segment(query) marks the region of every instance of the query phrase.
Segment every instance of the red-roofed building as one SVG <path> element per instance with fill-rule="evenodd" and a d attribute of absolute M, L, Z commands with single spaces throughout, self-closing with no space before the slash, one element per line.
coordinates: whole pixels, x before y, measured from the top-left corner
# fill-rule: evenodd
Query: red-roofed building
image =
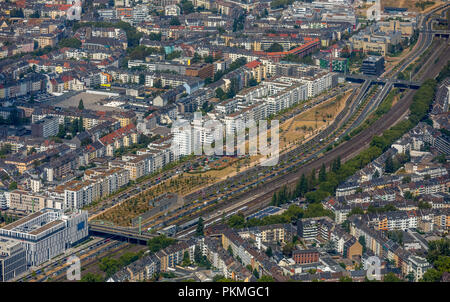
<path fill-rule="evenodd" d="M 246 67 L 252 69 L 257 67 L 262 64 L 262 63 L 256 60 L 255 60 L 251 62 L 250 62 L 245 65 Z"/>
<path fill-rule="evenodd" d="M 56 78 L 58 79 L 52 79 L 49 81 L 48 82 L 48 86 L 47 91 L 51 93 L 63 93 L 65 89 L 64 88 L 64 83 L 61 78 Z"/>
<path fill-rule="evenodd" d="M 25 8 L 26 6 L 26 2 L 28 1 L 24 0 L 18 0 L 13 3 L 15 4 L 17 8 Z"/>
<path fill-rule="evenodd" d="M 85 162 L 88 163 L 92 160 L 96 158 L 102 157 L 105 155 L 106 151 L 106 149 L 104 145 L 99 141 L 96 141 L 91 144 L 87 145 L 85 148 Z"/>
<path fill-rule="evenodd" d="M 122 147 L 128 147 L 134 144 L 138 143 L 138 134 L 136 128 L 134 124 L 130 124 L 117 130 L 101 138 L 100 139 L 101 143 L 106 146 L 106 156 L 114 156 L 114 151 Z"/>
<path fill-rule="evenodd" d="M 317 38 L 311 38 L 305 37 L 304 40 L 307 41 L 306 43 L 293 49 L 288 51 L 276 52 L 274 52 L 254 51 L 255 55 L 256 55 L 269 58 L 276 62 L 278 62 L 284 57 L 288 55 L 297 55 L 301 57 L 302 57 L 309 54 L 313 52 L 320 47 L 320 40 Z"/>
<path fill-rule="evenodd" d="M 266 66 L 259 61 L 257 59 L 246 64 L 245 67 L 246 68 L 251 72 L 252 76 L 258 83 L 262 81 L 262 80 L 266 78 L 267 69 Z"/>

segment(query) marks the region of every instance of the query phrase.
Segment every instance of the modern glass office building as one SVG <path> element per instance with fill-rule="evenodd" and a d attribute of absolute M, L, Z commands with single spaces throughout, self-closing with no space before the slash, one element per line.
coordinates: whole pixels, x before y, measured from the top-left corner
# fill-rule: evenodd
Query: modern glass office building
<path fill-rule="evenodd" d="M 4 282 L 9 281 L 17 276 L 21 275 L 23 273 L 27 270 L 26 255 L 25 249 L 20 242 L 16 240 L 12 240 L 0 239 L 0 282 Z"/>
<path fill-rule="evenodd" d="M 27 266 L 37 266 L 64 252 L 66 250 L 88 236 L 88 215 L 86 211 L 76 211 L 69 213 L 65 213 L 60 210 L 46 208 L 16 221 L 0 229 L 0 239 L 10 239 L 20 241 L 26 253 Z"/>

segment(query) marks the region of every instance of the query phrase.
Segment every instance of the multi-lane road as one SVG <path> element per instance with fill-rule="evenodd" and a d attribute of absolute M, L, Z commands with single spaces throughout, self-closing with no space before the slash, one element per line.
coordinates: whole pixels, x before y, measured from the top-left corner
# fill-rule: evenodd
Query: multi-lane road
<path fill-rule="evenodd" d="M 324 156 L 319 159 L 313 160 L 303 165 L 294 172 L 284 174 L 283 178 L 272 181 L 264 184 L 264 187 L 251 190 L 241 195 L 235 202 L 241 206 L 248 205 L 246 206 L 260 205 L 260 208 L 270 202 L 272 195 L 280 186 L 293 183 L 304 173 L 305 175 L 313 169 L 317 169 L 324 163 L 327 167 L 336 157 L 341 157 L 341 161 L 346 161 L 367 147 L 374 136 L 379 135 L 384 131 L 394 125 L 406 115 L 413 98 L 414 92 L 409 90 L 402 99 L 394 105 L 388 113 L 378 120 L 372 125 L 354 137 L 349 141 L 342 144 L 328 152 Z M 427 60 L 419 72 L 425 71 L 420 80 L 436 77 L 440 70 L 435 66 L 443 66 L 448 61 L 450 54 L 448 50 L 447 41 Z M 409 65 L 422 55 L 431 45 L 433 40 L 433 34 L 428 30 L 422 30 L 419 36 L 417 43 L 408 57 L 401 65 L 393 75 L 395 77 Z M 388 93 L 392 85 L 392 80 L 387 79 L 386 84 L 379 96 L 375 98 L 377 105 L 381 102 Z M 442 7 L 429 13 L 423 20 L 422 25 L 422 29 L 431 29 L 432 22 L 429 19 L 432 13 L 443 8 Z M 183 236 L 192 231 L 192 227 L 181 232 L 178 236 Z M 205 223 L 211 222 L 216 216 L 211 217 L 213 218 L 208 218 Z M 432 64 L 436 59 L 440 59 L 437 64 Z M 449 4 L 443 6 L 447 8 Z M 220 212 L 228 211 L 225 209 Z"/>
<path fill-rule="evenodd" d="M 302 173 L 306 173 L 323 164 L 327 165 L 333 160 L 338 157 L 345 161 L 366 148 L 374 135 L 378 135 L 393 125 L 406 114 L 412 99 L 412 94 L 410 90 L 401 101 L 395 104 L 389 113 L 349 141 L 345 142 L 318 158 L 327 146 L 323 143 L 337 128 L 335 124 L 319 134 L 307 144 L 301 146 L 294 150 L 282 155 L 279 161 L 283 163 L 284 168 L 272 169 L 257 167 L 252 168 L 225 181 L 211 186 L 201 192 L 196 192 L 190 195 L 195 198 L 206 193 L 207 201 L 203 205 L 209 202 L 215 203 L 222 199 L 230 199 L 239 196 L 233 204 L 249 204 L 256 200 L 269 200 L 275 190 L 283 185 L 295 182 Z M 352 125 L 336 137 L 336 141 L 352 129 L 362 123 L 369 113 L 379 105 L 389 92 L 396 76 L 422 55 L 431 44 L 433 40 L 432 26 L 429 18 L 434 12 L 447 8 L 449 4 L 434 10 L 421 19 L 421 31 L 416 44 L 410 53 L 400 64 L 390 78 L 382 79 L 386 82 L 381 90 L 376 93 L 373 101 L 363 108 L 356 120 L 352 121 Z M 350 104 L 351 108 L 338 117 L 343 119 L 345 114 L 347 122 L 350 118 L 349 112 L 353 114 L 366 96 L 372 82 L 366 80 L 354 102 Z M 200 216 L 200 209 L 204 207 L 200 204 L 192 207 L 190 212 L 186 211 L 182 214 L 191 219 Z M 217 194 L 219 187 L 226 188 L 230 191 L 215 199 L 207 199 Z M 169 225 L 180 220 L 180 215 L 164 222 Z M 287 163 L 304 155 L 308 151 L 309 156 L 300 161 L 294 160 L 294 164 Z M 327 140 L 330 145 L 335 141 Z M 127 232 L 136 233 L 135 229 Z M 230 212 L 224 209 L 223 213 Z M 259 184 L 264 184 L 262 189 Z M 230 207 L 229 203 L 224 207 Z M 232 206 L 233 210 L 237 206 Z M 107 229 L 106 225 L 102 227 Z"/>
<path fill-rule="evenodd" d="M 423 18 L 420 24 L 421 30 L 417 43 L 410 53 L 390 75 L 390 78 L 385 78 L 385 85 L 375 93 L 374 99 L 362 108 L 355 120 L 351 118 L 366 97 L 371 85 L 370 81 L 366 81 L 360 88 L 358 93 L 355 89 L 345 110 L 338 115 L 334 123 L 309 142 L 292 151 L 287 152 L 280 157 L 280 161 L 286 163 L 282 169 L 255 167 L 230 179 L 225 185 L 229 187 L 230 193 L 222 194 L 220 198 L 233 200 L 209 214 L 199 212 L 189 219 L 204 216 L 206 225 L 217 222 L 223 216 L 230 215 L 240 210 L 251 212 L 258 210 L 269 203 L 274 192 L 284 185 L 296 182 L 300 176 L 318 168 L 324 163 L 327 167 L 338 156 L 344 162 L 367 147 L 374 136 L 380 134 L 406 116 L 414 94 L 413 91 L 408 91 L 400 101 L 395 104 L 387 114 L 357 135 L 320 156 L 328 145 L 334 144 L 335 139 L 329 139 L 338 128 L 350 120 L 352 125 L 336 135 L 336 139 L 341 138 L 353 128 L 363 122 L 369 113 L 380 104 L 389 92 L 397 75 L 402 72 L 431 46 L 433 39 L 432 21 L 429 17 L 437 11 L 448 8 L 449 3 L 432 11 Z M 128 244 L 108 238 L 104 239 L 97 238 L 76 251 L 70 252 L 50 263 L 37 268 L 34 274 L 23 277 L 20 281 L 43 281 L 59 276 L 67 270 L 66 260 L 72 255 L 78 255 L 82 261 L 87 262 L 98 256 L 113 251 L 117 251 L 124 248 Z M 436 49 L 423 65 L 419 72 L 420 80 L 435 77 L 439 71 L 435 66 L 443 66 L 450 58 L 450 52 L 447 41 Z M 177 170 L 167 172 L 154 179 L 146 181 L 117 195 L 94 212 L 89 214 L 96 214 L 136 194 L 177 174 Z M 112 230 L 125 236 L 134 236 L 138 235 L 136 230 L 130 228 L 125 234 L 123 229 L 102 224 L 101 228 Z M 176 237 L 181 238 L 193 232 L 195 225 L 178 233 Z M 239 185 L 233 184 L 243 176 L 247 178 L 248 182 L 239 181 Z M 216 192 L 213 188 L 209 192 L 209 196 L 214 196 Z M 309 151 L 307 157 L 301 160 L 297 159 Z M 293 159 L 294 164 L 286 164 Z M 148 232 L 144 237 L 149 238 Z M 199 192 L 193 194 L 198 196 Z"/>

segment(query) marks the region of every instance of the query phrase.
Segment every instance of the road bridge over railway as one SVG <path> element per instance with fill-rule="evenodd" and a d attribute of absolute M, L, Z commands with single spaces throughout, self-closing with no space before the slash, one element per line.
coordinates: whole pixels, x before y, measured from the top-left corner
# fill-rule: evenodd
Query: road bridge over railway
<path fill-rule="evenodd" d="M 345 78 L 346 81 L 361 83 L 366 81 L 370 81 L 372 85 L 384 85 L 388 82 L 392 83 L 394 87 L 404 88 L 411 89 L 419 89 L 422 83 L 413 81 L 402 80 L 386 78 L 371 76 L 364 75 L 360 74 L 354 74 L 350 75 L 346 75 Z"/>

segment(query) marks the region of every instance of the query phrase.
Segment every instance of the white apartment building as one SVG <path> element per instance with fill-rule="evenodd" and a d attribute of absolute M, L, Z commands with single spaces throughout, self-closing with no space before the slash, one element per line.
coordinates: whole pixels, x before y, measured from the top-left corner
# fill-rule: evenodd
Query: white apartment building
<path fill-rule="evenodd" d="M 212 143 L 224 137 L 224 128 L 222 123 L 217 120 L 208 120 L 204 122 L 201 117 L 201 113 L 197 112 L 195 114 L 197 118 L 193 120 L 192 123 L 186 120 L 180 119 L 177 120 L 172 127 L 174 137 L 173 140 L 172 151 L 176 156 L 187 155 L 197 152 L 201 152 L 205 146 L 211 146 Z"/>
<path fill-rule="evenodd" d="M 9 196 L 9 192 L 5 191 L 0 191 L 0 209 L 6 209 L 10 207 Z"/>
<path fill-rule="evenodd" d="M 412 255 L 408 257 L 408 273 L 412 272 L 414 275 L 414 281 L 417 282 L 422 278 L 424 273 L 429 269 L 433 267 L 428 263 L 426 259 L 418 256 Z"/>
<path fill-rule="evenodd" d="M 59 119 L 55 117 L 52 117 L 48 116 L 42 119 L 41 119 L 35 123 L 33 123 L 31 127 L 32 133 L 33 136 L 38 137 L 47 137 L 54 136 L 58 133 L 59 129 L 59 122 L 58 124 Z"/>
<path fill-rule="evenodd" d="M 239 99 L 235 98 L 227 100 L 221 102 L 215 106 L 215 111 L 220 114 L 227 115 L 232 113 L 236 110 L 237 106 L 237 105 L 240 101 Z"/>
<path fill-rule="evenodd" d="M 417 216 L 408 216 L 410 217 L 405 217 L 394 219 L 388 219 L 388 230 L 405 230 L 413 228 L 417 228 L 418 221 L 417 220 Z"/>
<path fill-rule="evenodd" d="M 266 97 L 265 101 L 268 105 L 268 113 L 269 115 L 278 113 L 280 111 L 288 108 L 302 101 L 306 100 L 309 96 L 309 89 L 307 84 L 295 83 L 296 81 L 290 83 L 289 87 L 286 87 L 284 83 L 281 86 L 281 87 L 275 84 L 276 87 L 270 87 L 268 88 L 275 93 Z M 284 86 L 284 89 L 280 88 Z"/>
<path fill-rule="evenodd" d="M 126 185 L 127 185 L 130 179 L 130 174 L 128 170 L 117 168 L 113 168 L 108 170 L 96 169 L 85 171 L 84 181 L 80 181 L 74 180 L 57 187 L 56 191 L 62 192 L 64 199 L 64 209 L 80 209 L 98 199 L 109 195 Z"/>
<path fill-rule="evenodd" d="M 191 125 L 189 121 L 184 119 L 177 119 L 172 126 L 172 134 L 174 135 L 173 142 L 173 152 L 176 154 L 185 155 L 189 155 L 194 152 L 193 145 L 193 136 L 192 129 Z"/>
<path fill-rule="evenodd" d="M 90 204 L 99 197 L 99 186 L 96 182 L 88 181 L 80 182 L 82 181 L 72 181 L 67 183 L 64 192 L 64 207 L 68 209 L 79 209 L 85 206 Z"/>
<path fill-rule="evenodd" d="M 181 10 L 179 6 L 175 5 L 169 5 L 165 7 L 165 15 L 168 16 L 179 16 L 181 12 Z"/>
<path fill-rule="evenodd" d="M 132 14 L 132 18 L 134 22 L 139 23 L 147 20 L 149 16 L 149 9 L 147 5 L 137 5 L 133 7 Z"/>
<path fill-rule="evenodd" d="M 260 101 L 259 99 L 263 98 L 269 94 L 269 90 L 268 86 L 264 85 L 257 85 L 259 86 L 252 87 L 242 90 L 238 93 L 237 92 L 236 98 L 240 99 L 246 101 L 244 102 Z"/>
<path fill-rule="evenodd" d="M 228 54 L 228 59 L 229 57 L 232 61 L 233 62 L 240 58 L 246 58 L 247 62 L 251 62 L 255 60 L 259 59 L 259 57 L 251 54 L 251 52 L 244 52 L 246 53 L 237 52 L 235 53 L 231 52 L 229 53 Z"/>
<path fill-rule="evenodd" d="M 104 197 L 109 195 L 113 193 L 129 183 L 130 179 L 130 174 L 126 169 L 116 168 L 112 168 L 110 169 L 90 169 L 85 171 L 84 179 L 94 181 L 100 183 L 100 197 Z"/>

